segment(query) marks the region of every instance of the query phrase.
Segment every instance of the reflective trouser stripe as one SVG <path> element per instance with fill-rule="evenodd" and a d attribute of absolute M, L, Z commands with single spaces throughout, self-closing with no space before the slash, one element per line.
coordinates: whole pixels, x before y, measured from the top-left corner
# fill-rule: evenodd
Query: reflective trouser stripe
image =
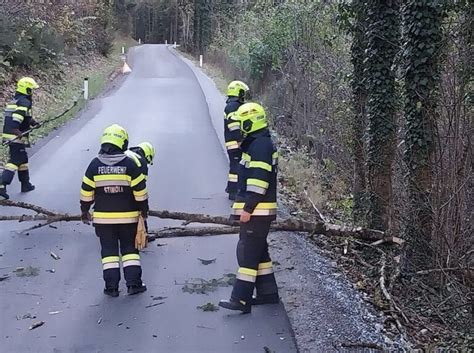
<path fill-rule="evenodd" d="M 269 262 L 261 263 L 258 266 L 257 276 L 272 274 L 273 272 L 273 268 L 272 263 L 270 260 Z"/>
<path fill-rule="evenodd" d="M 5 169 L 10 171 L 12 172 L 16 172 L 18 170 L 18 166 L 12 163 L 8 163 L 5 165 Z"/>
<path fill-rule="evenodd" d="M 123 267 L 134 266 L 141 266 L 140 257 L 140 255 L 138 254 L 127 254 L 122 256 Z"/>
<path fill-rule="evenodd" d="M 103 270 L 118 268 L 120 267 L 119 260 L 120 262 L 120 257 L 118 256 L 110 256 L 102 258 Z"/>
<path fill-rule="evenodd" d="M 134 266 L 141 266 L 141 262 L 138 260 L 128 260 L 123 262 L 123 267 Z"/>
<path fill-rule="evenodd" d="M 109 263 L 103 264 L 103 270 L 118 268 L 120 268 L 120 264 L 117 262 L 115 263 Z"/>
<path fill-rule="evenodd" d="M 252 269 L 248 268 L 240 267 L 237 274 L 236 278 L 241 280 L 243 281 L 250 282 L 254 283 L 256 281 L 257 271 L 257 270 Z"/>
<path fill-rule="evenodd" d="M 28 164 L 23 164 L 19 166 L 18 169 L 20 171 L 25 171 L 29 170 L 29 168 Z"/>

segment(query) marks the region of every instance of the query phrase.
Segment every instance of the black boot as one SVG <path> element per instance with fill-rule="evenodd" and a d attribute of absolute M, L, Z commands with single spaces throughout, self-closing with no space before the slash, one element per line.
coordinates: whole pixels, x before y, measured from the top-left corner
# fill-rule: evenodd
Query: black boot
<path fill-rule="evenodd" d="M 145 292 L 147 289 L 146 285 L 142 283 L 140 286 L 128 286 L 128 293 L 129 295 L 133 295 Z"/>
<path fill-rule="evenodd" d="M 6 186 L 1 184 L 0 185 L 0 201 L 4 200 L 8 200 L 9 199 L 9 195 L 7 193 Z"/>
<path fill-rule="evenodd" d="M 21 184 L 21 192 L 24 193 L 32 191 L 35 189 L 35 186 L 29 182 L 26 182 Z"/>
<path fill-rule="evenodd" d="M 242 301 L 238 301 L 231 299 L 229 300 L 222 300 L 219 302 L 219 306 L 230 310 L 242 311 L 243 314 L 251 313 L 251 307 L 250 303 L 242 303 Z"/>
<path fill-rule="evenodd" d="M 268 295 L 262 295 L 255 297 L 253 297 L 251 301 L 251 305 L 255 305 L 274 304 L 278 304 L 279 302 L 279 298 L 278 294 L 272 294 Z"/>
<path fill-rule="evenodd" d="M 104 294 L 105 294 L 112 297 L 118 297 L 119 295 L 119 290 L 116 288 L 105 288 L 104 290 Z"/>

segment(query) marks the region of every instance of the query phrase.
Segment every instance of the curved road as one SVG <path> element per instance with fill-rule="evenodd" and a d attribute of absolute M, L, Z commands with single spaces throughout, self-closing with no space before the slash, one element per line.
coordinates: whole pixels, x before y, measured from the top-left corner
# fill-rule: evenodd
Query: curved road
<path fill-rule="evenodd" d="M 119 299 L 103 296 L 99 244 L 92 228 L 78 223 L 59 224 L 56 228 L 47 227 L 23 234 L 17 231 L 32 225 L 2 222 L 0 233 L 0 275 L 11 275 L 0 283 L 0 352 L 220 352 L 266 352 L 265 346 L 273 352 L 297 352 L 283 305 L 256 307 L 250 316 L 227 311 L 203 312 L 195 307 L 210 302 L 216 304 L 220 298 L 228 298 L 232 287 L 222 287 L 207 294 L 192 294 L 182 291 L 183 283 L 201 278 L 207 279 L 220 278 L 226 273 L 234 273 L 237 267 L 235 256 L 236 235 L 201 238 L 164 239 L 153 243 L 142 254 L 143 272 L 148 291 L 142 295 L 127 297 L 123 282 Z M 188 65 L 164 46 L 146 45 L 132 49 L 130 60 L 133 70 L 116 91 L 93 101 L 77 120 L 72 121 L 36 151 L 31 160 L 32 178 L 38 189 L 27 195 L 18 194 L 19 184 L 10 186 L 11 199 L 26 201 L 59 211 L 78 213 L 78 196 L 81 179 L 85 169 L 98 150 L 100 136 L 104 126 L 118 122 L 128 130 L 133 145 L 145 140 L 152 142 L 158 151 L 155 165 L 151 167 L 149 180 L 150 208 L 227 215 L 230 204 L 223 191 L 226 182 L 227 164 L 220 142 L 212 125 L 205 97 L 195 75 Z M 34 266 L 40 270 L 37 276 L 19 277 L 12 271 L 19 266 Z M 152 228 L 168 226 L 174 223 L 154 219 Z M 32 322 L 43 320 L 45 325 L 33 330 L 28 329 Z M 215 263 L 205 266 L 196 259 L 217 259 Z M 0 208 L 0 214 L 13 214 L 13 209 Z M 55 260 L 50 256 L 51 250 L 62 258 Z M 37 319 L 22 317 L 29 314 Z"/>

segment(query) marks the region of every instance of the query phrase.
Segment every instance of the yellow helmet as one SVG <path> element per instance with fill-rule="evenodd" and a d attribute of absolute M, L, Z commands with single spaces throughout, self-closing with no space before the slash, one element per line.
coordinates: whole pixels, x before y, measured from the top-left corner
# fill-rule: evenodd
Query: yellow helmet
<path fill-rule="evenodd" d="M 246 103 L 241 105 L 237 111 L 232 117 L 232 119 L 240 122 L 240 128 L 244 135 L 247 135 L 265 128 L 268 126 L 266 118 L 266 114 L 264 108 L 260 104 L 254 103 Z"/>
<path fill-rule="evenodd" d="M 155 150 L 152 144 L 148 142 L 143 142 L 137 145 L 140 147 L 144 153 L 146 159 L 148 163 L 152 165 L 153 164 L 153 160 L 155 156 Z"/>
<path fill-rule="evenodd" d="M 244 82 L 240 81 L 233 81 L 228 85 L 227 90 L 227 96 L 230 97 L 238 97 L 242 99 L 244 98 L 249 90 L 249 87 Z"/>
<path fill-rule="evenodd" d="M 128 133 L 124 128 L 117 124 L 112 124 L 114 125 L 109 126 L 105 129 L 101 138 L 101 144 L 105 144 L 108 143 L 113 145 L 119 148 L 124 152 L 128 147 Z"/>
<path fill-rule="evenodd" d="M 17 83 L 17 87 L 16 91 L 23 94 L 27 95 L 31 95 L 32 94 L 32 90 L 35 89 L 39 88 L 39 86 L 33 78 L 29 77 L 22 77 Z"/>

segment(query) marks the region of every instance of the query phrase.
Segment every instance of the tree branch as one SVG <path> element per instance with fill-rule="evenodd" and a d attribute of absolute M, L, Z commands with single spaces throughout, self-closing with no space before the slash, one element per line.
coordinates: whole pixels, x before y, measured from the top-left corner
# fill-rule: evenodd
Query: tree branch
<path fill-rule="evenodd" d="M 352 237 L 367 240 L 374 241 L 382 239 L 390 239 L 381 231 L 359 227 L 351 227 L 322 222 L 309 222 L 304 220 L 293 218 L 284 220 L 280 220 L 272 224 L 271 231 L 289 231 L 304 232 L 331 236 Z M 0 216 L 0 221 L 17 221 L 21 222 L 32 221 L 46 221 L 34 227 L 35 229 L 40 228 L 53 223 L 64 221 L 80 221 L 80 215 L 72 215 L 53 212 L 34 205 L 20 202 L 8 201 L 6 204 L 3 200 L 0 205 L 23 208 L 39 212 L 40 210 L 42 214 L 32 215 L 8 216 Z M 215 224 L 224 225 L 232 227 L 238 227 L 239 223 L 226 217 L 220 216 L 213 216 L 202 214 L 198 214 L 179 212 L 174 212 L 166 210 L 157 211 L 152 209 L 148 216 L 166 219 L 182 220 L 188 224 L 192 223 Z M 234 233 L 234 231 L 223 227 L 222 232 L 226 231 Z M 212 229 L 212 234 L 217 234 L 218 230 Z M 197 235 L 195 230 L 188 234 Z M 208 233 L 210 228 L 207 228 Z"/>

